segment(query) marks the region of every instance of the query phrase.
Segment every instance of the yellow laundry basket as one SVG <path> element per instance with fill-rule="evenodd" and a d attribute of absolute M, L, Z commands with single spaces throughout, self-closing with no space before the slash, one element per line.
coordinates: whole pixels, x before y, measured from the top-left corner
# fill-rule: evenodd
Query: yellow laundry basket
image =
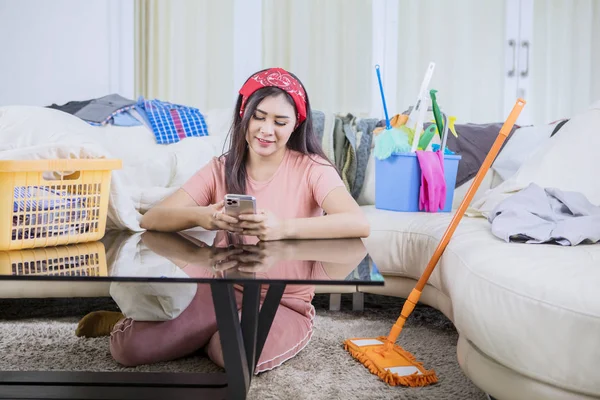
<path fill-rule="evenodd" d="M 0 250 L 12 250 L 43 247 L 95 241 L 103 237 L 105 231 L 112 170 L 121 168 L 121 160 L 95 159 L 57 159 L 55 160 L 16 160 L 0 161 Z"/>
<path fill-rule="evenodd" d="M 0 251 L 0 274 L 18 276 L 37 276 L 42 275 L 51 276 L 71 276 L 104 277 L 108 276 L 106 257 L 104 245 L 100 241 L 88 243 L 24 250 Z"/>

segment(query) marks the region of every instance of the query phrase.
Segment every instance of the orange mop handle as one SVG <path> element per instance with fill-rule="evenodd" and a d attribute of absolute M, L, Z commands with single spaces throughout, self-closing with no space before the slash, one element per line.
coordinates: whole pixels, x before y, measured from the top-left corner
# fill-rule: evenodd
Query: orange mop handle
<path fill-rule="evenodd" d="M 504 123 L 496 139 L 481 166 L 472 183 L 442 238 L 422 275 L 403 306 L 401 314 L 392 329 L 387 340 L 394 344 L 406 320 L 415 307 L 420 297 L 421 293 L 434 269 L 446 248 L 466 210 L 484 178 L 517 120 L 526 102 L 519 98 L 516 102 L 511 112 Z"/>

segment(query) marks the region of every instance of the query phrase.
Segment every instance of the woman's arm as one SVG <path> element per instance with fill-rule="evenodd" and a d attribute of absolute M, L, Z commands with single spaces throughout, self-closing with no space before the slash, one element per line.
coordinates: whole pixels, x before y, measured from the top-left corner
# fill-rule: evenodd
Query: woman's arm
<path fill-rule="evenodd" d="M 151 250 L 155 253 L 171 261 L 181 268 L 185 268 L 189 264 L 196 266 L 201 266 L 212 269 L 215 262 L 228 262 L 230 257 L 241 253 L 242 249 L 226 248 L 216 248 L 192 238 L 187 238 L 178 233 L 171 233 L 153 232 L 149 231 L 142 234 L 142 242 Z M 194 240 L 201 243 L 195 243 L 191 241 Z M 236 262 L 231 265 L 235 266 Z"/>
<path fill-rule="evenodd" d="M 369 236 L 370 232 L 370 225 L 359 206 L 344 187 L 337 187 L 330 192 L 325 198 L 323 202 L 322 207 L 327 215 L 311 218 L 301 218 L 282 221 L 284 237 L 288 239 L 317 239 L 340 238 L 363 238 Z"/>
<path fill-rule="evenodd" d="M 351 239 L 308 240 L 261 241 L 254 245 L 245 245 L 237 246 L 250 254 L 255 254 L 254 260 L 273 257 L 280 260 L 320 261 L 318 262 L 338 264 L 353 263 L 356 265 L 366 256 L 367 252 L 365 247 L 361 240 L 357 238 Z"/>
<path fill-rule="evenodd" d="M 140 224 L 143 229 L 170 232 L 179 231 L 199 226 L 208 229 L 208 216 L 210 212 L 207 207 L 199 207 L 188 193 L 182 189 L 178 189 L 177 191 L 147 211 L 143 216 Z"/>
<path fill-rule="evenodd" d="M 142 243 L 155 253 L 170 260 L 179 266 L 181 264 L 186 265 L 190 263 L 203 264 L 207 264 L 210 257 L 210 249 L 207 243 L 203 246 L 192 243 L 191 241 L 181 236 L 177 233 L 165 233 L 148 231 L 141 234 Z"/>
<path fill-rule="evenodd" d="M 317 217 L 280 220 L 269 211 L 261 211 L 257 214 L 241 214 L 238 218 L 242 223 L 235 225 L 243 229 L 242 234 L 250 236 L 257 236 L 260 240 L 265 241 L 288 239 L 335 239 L 367 237 L 370 233 L 370 226 L 361 209 L 345 188 L 340 186 L 332 190 L 324 199 L 322 206 L 327 215 Z"/>
<path fill-rule="evenodd" d="M 255 245 L 243 245 L 244 253 L 232 256 L 234 260 L 238 260 L 240 270 L 246 272 L 256 272 L 265 271 L 275 265 L 281 265 L 291 261 L 313 261 L 321 263 L 324 271 L 330 279 L 338 279 L 342 280 L 346 277 L 357 267 L 367 254 L 366 248 L 359 238 L 351 239 L 305 240 L 262 241 Z"/>
<path fill-rule="evenodd" d="M 144 214 L 140 223 L 142 229 L 167 232 L 175 232 L 197 227 L 201 227 L 207 230 L 213 230 L 220 229 L 234 231 L 236 230 L 229 224 L 237 223 L 237 219 L 219 212 L 223 207 L 223 202 L 208 206 L 203 207 L 198 205 L 187 192 L 182 189 L 178 189 L 177 191 L 153 207 Z M 216 220 L 215 213 L 219 214 Z"/>
<path fill-rule="evenodd" d="M 366 256 L 367 252 L 366 248 L 360 239 L 356 238 L 354 239 L 311 240 L 305 240 L 291 241 L 293 248 L 292 255 L 293 259 L 320 261 L 325 272 L 332 280 L 343 280 L 355 269 Z"/>

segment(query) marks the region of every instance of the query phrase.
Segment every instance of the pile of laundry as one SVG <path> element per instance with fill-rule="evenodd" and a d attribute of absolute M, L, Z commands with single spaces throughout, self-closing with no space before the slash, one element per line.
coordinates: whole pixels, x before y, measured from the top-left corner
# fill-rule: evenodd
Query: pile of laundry
<path fill-rule="evenodd" d="M 347 189 L 356 200 L 359 196 L 365 181 L 367 164 L 371 155 L 373 134 L 379 120 L 374 118 L 359 118 L 351 114 L 326 114 L 321 111 L 312 110 L 314 129 L 325 153 L 329 159 L 337 168 L 340 172 Z"/>
<path fill-rule="evenodd" d="M 509 242 L 520 242 L 534 244 L 540 244 L 544 243 L 571 246 L 600 242 L 600 207 L 593 204 L 581 193 L 573 191 L 565 191 L 555 188 L 543 188 L 532 182 L 525 188 L 499 203 L 488 217 L 492 233 L 499 238 Z"/>
<path fill-rule="evenodd" d="M 177 142 L 187 137 L 208 136 L 208 128 L 204 117 L 197 108 L 170 103 L 155 99 L 149 100 L 140 96 L 137 101 L 125 98 L 117 94 L 111 94 L 100 98 L 81 101 L 71 101 L 62 105 L 53 104 L 48 107 L 72 114 L 95 126 L 103 126 L 110 124 L 117 126 L 135 126 L 146 125 L 154 134 L 158 144 L 168 144 Z"/>
<path fill-rule="evenodd" d="M 46 238 L 54 236 L 73 235 L 84 233 L 97 228 L 97 216 L 88 214 L 86 196 L 72 195 L 64 191 L 56 190 L 46 186 L 19 186 L 14 188 L 14 197 L 12 239 L 17 240 L 39 238 Z"/>

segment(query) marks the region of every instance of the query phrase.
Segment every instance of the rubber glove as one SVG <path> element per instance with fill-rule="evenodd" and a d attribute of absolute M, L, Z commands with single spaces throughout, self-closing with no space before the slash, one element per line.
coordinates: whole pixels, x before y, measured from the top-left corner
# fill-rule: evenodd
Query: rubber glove
<path fill-rule="evenodd" d="M 444 208 L 446 199 L 446 185 L 444 173 L 443 158 L 441 151 L 434 152 L 428 151 L 417 151 L 416 154 L 421 170 L 421 181 L 419 203 L 419 210 L 424 210 L 427 212 L 436 212 Z"/>

